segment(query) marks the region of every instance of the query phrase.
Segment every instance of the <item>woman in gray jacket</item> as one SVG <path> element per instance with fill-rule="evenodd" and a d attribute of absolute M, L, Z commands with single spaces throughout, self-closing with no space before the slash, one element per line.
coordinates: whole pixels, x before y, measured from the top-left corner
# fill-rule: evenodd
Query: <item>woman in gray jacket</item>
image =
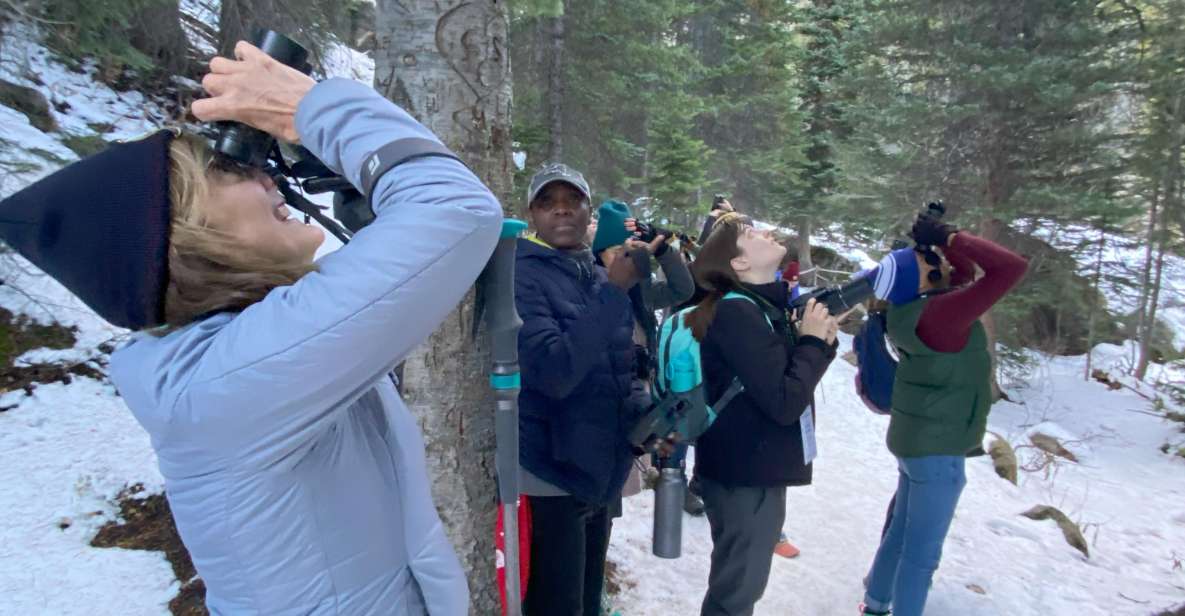
<path fill-rule="evenodd" d="M 239 121 L 302 145 L 368 195 L 377 218 L 342 249 L 312 263 L 322 232 L 290 218 L 273 182 L 261 173 L 223 166 L 203 140 L 164 131 L 135 144 L 123 144 L 51 176 L 0 206 L 6 219 L 52 209 L 55 215 L 8 228 L 11 243 L 115 324 L 153 331 L 136 337 L 111 360 L 111 378 L 152 440 L 178 529 L 207 588 L 207 606 L 213 614 L 431 614 L 456 615 L 468 613 L 467 583 L 431 500 L 421 435 L 387 373 L 431 333 L 462 297 L 490 256 L 499 232 L 502 211 L 491 193 L 463 164 L 447 156 L 438 139 L 409 115 L 362 84 L 336 79 L 318 83 L 240 42 L 234 59 L 216 58 L 202 84 L 213 96 L 192 105 L 198 119 Z M 415 157 L 374 177 L 382 147 L 395 142 L 435 155 Z M 94 224 L 88 233 L 69 221 L 106 212 L 123 225 Z M 88 200 L 62 198 L 79 177 L 92 178 Z M 97 278 L 105 281 L 102 292 L 81 280 Z"/>

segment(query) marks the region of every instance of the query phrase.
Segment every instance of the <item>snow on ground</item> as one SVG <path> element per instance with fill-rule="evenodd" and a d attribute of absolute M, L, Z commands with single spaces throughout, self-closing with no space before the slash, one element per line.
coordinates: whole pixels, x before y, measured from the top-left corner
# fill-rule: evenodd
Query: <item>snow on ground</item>
<path fill-rule="evenodd" d="M 39 42 L 35 28 L 19 22 L 12 22 L 0 27 L 0 79 L 33 88 L 45 96 L 51 107 L 50 113 L 60 129 L 59 133 L 47 134 L 32 126 L 24 114 L 0 104 L 0 144 L 11 143 L 17 147 L 5 145 L 0 153 L 0 197 L 6 196 L 79 157 L 64 144 L 64 138 L 98 136 L 107 141 L 133 138 L 146 134 L 165 122 L 169 116 L 162 108 L 137 91 L 117 92 L 94 78 L 95 66 L 88 61 L 76 72 L 61 62 Z"/>
<path fill-rule="evenodd" d="M 2 38 L 7 41 L 0 49 L 0 78 L 39 90 L 51 103 L 53 117 L 63 132 L 73 135 L 99 134 L 108 140 L 133 138 L 147 133 L 166 120 L 166 113 L 137 91 L 117 92 L 93 78 L 96 68 L 92 62 L 85 62 L 78 73 L 70 69 L 43 46 L 36 43 L 37 35 L 30 26 L 16 21 L 3 26 Z"/>
<path fill-rule="evenodd" d="M 18 406 L 0 414 L 0 466 L 5 472 L 4 490 L 0 490 L 0 511 L 4 511 L 4 524 L 0 526 L 0 614 L 25 615 L 112 614 L 167 615 L 167 604 L 180 588 L 163 553 L 93 548 L 88 545 L 102 524 L 118 519 L 117 495 L 127 486 L 143 483 L 148 493 L 159 493 L 164 487 L 149 440 L 109 383 L 76 376 L 72 385 L 54 384 L 38 385 L 30 397 L 20 390 L 0 395 L 0 407 Z M 16 362 L 93 359 L 97 345 L 120 338 L 124 331 L 106 324 L 58 284 L 18 257 L 6 256 L 4 285 L 0 286 L 0 306 L 48 323 L 51 313 L 63 324 L 79 327 L 77 347 L 67 351 L 33 350 Z"/>
<path fill-rule="evenodd" d="M 1083 357 L 1052 359 L 1034 371 L 1028 388 L 1013 393 L 1020 403 L 999 403 L 993 409 L 989 428 L 1019 448 L 1035 430 L 1065 439 L 1081 463 L 1060 462 L 1050 473 L 1021 471 L 1019 488 L 996 476 L 989 457 L 968 459 L 968 481 L 929 600 L 927 616 L 1070 615 L 1144 615 L 1185 602 L 1185 573 L 1178 562 L 1185 558 L 1185 460 L 1161 454 L 1160 445 L 1179 436 L 1179 426 L 1140 412 L 1149 409 L 1147 401 L 1128 391 L 1111 391 L 1098 382 L 1082 382 Z M 756 608 L 759 615 L 827 616 L 854 613 L 863 591 L 861 583 L 877 547 L 886 508 L 897 483 L 894 461 L 883 443 L 888 418 L 871 414 L 853 392 L 854 367 L 837 359 L 818 390 L 818 457 L 813 486 L 788 490 L 785 531 L 803 553 L 797 560 L 775 559 L 766 595 Z M 711 543 L 707 519 L 684 516 L 683 558 L 673 562 L 650 555 L 653 493 L 648 491 L 625 501 L 625 516 L 615 524 L 609 558 L 620 565 L 627 586 L 616 602 L 623 616 L 696 613 L 706 589 Z M 1088 560 L 1066 543 L 1054 522 L 1035 522 L 1018 515 L 1040 503 L 1056 506 L 1085 528 L 1092 556 Z M 1032 447 L 1017 450 L 1022 465 L 1035 455 Z M 1101 357 L 1119 348 L 1110 346 L 1096 353 Z M 986 591 L 981 595 L 968 588 L 974 585 Z"/>

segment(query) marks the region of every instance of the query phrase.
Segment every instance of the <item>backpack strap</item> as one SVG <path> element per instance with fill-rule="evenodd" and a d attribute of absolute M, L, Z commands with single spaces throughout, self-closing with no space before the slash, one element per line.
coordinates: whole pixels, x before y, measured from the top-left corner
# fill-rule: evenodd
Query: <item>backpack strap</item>
<path fill-rule="evenodd" d="M 710 406 L 712 411 L 717 415 L 739 395 L 745 391 L 745 387 L 738 377 L 734 377 L 732 383 L 715 403 Z M 773 332 L 774 328 L 772 322 L 768 315 L 754 299 L 746 295 L 734 291 L 728 293 L 723 296 L 722 300 L 738 299 L 742 299 L 751 303 L 758 307 Z"/>
<path fill-rule="evenodd" d="M 717 401 L 710 407 L 713 413 L 717 415 L 740 394 L 745 390 L 744 386 L 738 378 L 735 377 L 730 385 Z"/>
<path fill-rule="evenodd" d="M 743 299 L 753 304 L 758 307 L 772 331 L 774 329 L 772 321 L 769 316 L 757 301 L 747 295 L 733 291 L 725 294 L 722 298 L 722 300 L 736 299 Z"/>

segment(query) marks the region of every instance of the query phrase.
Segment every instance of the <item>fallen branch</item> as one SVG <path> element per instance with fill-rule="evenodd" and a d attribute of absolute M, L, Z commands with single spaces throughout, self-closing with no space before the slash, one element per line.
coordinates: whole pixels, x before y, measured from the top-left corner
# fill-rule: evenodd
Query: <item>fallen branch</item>
<path fill-rule="evenodd" d="M 1139 600 L 1127 596 L 1122 592 L 1118 592 L 1119 596 L 1125 599 L 1134 603 L 1145 605 L 1151 603 L 1151 601 Z"/>
<path fill-rule="evenodd" d="M 1145 410 L 1139 409 L 1127 409 L 1123 409 L 1124 410 L 1130 412 L 1143 414 L 1159 418 L 1164 418 L 1163 414 Z"/>
<path fill-rule="evenodd" d="M 1156 402 L 1156 396 L 1150 396 L 1129 385 L 1122 383 L 1120 383 L 1121 386 L 1130 390 L 1145 399 L 1151 402 Z"/>

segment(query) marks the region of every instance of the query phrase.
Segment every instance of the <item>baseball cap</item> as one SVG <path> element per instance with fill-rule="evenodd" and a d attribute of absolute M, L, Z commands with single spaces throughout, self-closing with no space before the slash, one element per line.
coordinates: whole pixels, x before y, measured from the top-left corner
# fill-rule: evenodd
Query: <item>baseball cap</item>
<path fill-rule="evenodd" d="M 549 163 L 542 168 L 531 178 L 528 194 L 528 206 L 548 184 L 559 181 L 568 183 L 575 187 L 591 202 L 591 191 L 588 183 L 581 173 L 561 163 Z"/>

